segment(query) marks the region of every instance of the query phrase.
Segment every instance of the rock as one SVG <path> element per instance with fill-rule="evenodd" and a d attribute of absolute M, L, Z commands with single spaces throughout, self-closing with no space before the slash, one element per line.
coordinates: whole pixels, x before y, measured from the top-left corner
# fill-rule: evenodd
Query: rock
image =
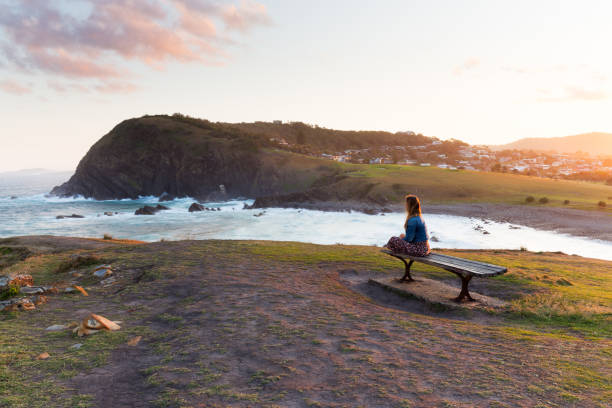
<path fill-rule="evenodd" d="M 20 274 L 15 276 L 11 279 L 9 279 L 8 284 L 8 286 L 19 286 L 17 287 L 31 286 L 34 284 L 32 276 L 28 274 Z"/>
<path fill-rule="evenodd" d="M 92 313 L 90 318 L 94 320 L 105 329 L 111 331 L 115 331 L 120 329 L 120 327 L 117 323 L 113 322 L 102 316 L 98 315 Z M 94 327 L 89 327 L 92 328 Z"/>
<path fill-rule="evenodd" d="M 142 338 L 142 336 L 136 336 L 128 341 L 127 344 L 129 346 L 134 346 L 138 345 Z"/>
<path fill-rule="evenodd" d="M 135 211 L 135 215 L 153 215 L 157 212 L 159 211 L 154 207 L 149 206 L 145 206 L 141 208 L 140 208 Z"/>
<path fill-rule="evenodd" d="M 49 358 L 50 358 L 50 356 L 48 352 L 44 352 L 42 353 L 35 358 L 38 360 L 45 360 Z"/>
<path fill-rule="evenodd" d="M 103 214 L 106 216 L 113 216 L 113 212 L 104 212 Z"/>
<path fill-rule="evenodd" d="M 120 326 L 116 323 L 105 318 L 105 317 L 91 313 L 88 317 L 84 318 L 80 323 L 73 331 L 80 337 L 93 334 L 103 330 L 114 331 L 119 330 Z"/>
<path fill-rule="evenodd" d="M 77 343 L 73 345 L 69 348 L 77 350 L 81 348 L 84 345 L 80 343 Z"/>
<path fill-rule="evenodd" d="M 217 211 L 221 211 L 221 208 L 217 207 L 216 211 L 217 209 Z"/>
<path fill-rule="evenodd" d="M 100 269 L 111 269 L 111 265 L 105 264 L 101 264 L 103 265 L 99 265 L 94 268 L 94 271 L 96 271 Z"/>
<path fill-rule="evenodd" d="M 33 303 L 37 306 L 41 305 L 42 304 L 47 303 L 48 300 L 46 296 L 40 295 L 33 297 Z"/>
<path fill-rule="evenodd" d="M 30 310 L 34 310 L 36 309 L 35 305 L 31 300 L 27 298 L 23 298 L 17 303 L 19 307 L 23 310 L 29 311 Z"/>
<path fill-rule="evenodd" d="M 7 287 L 9 283 L 10 278 L 7 276 L 0 276 L 0 290 L 1 290 Z"/>
<path fill-rule="evenodd" d="M 24 287 L 20 288 L 20 293 L 27 295 L 41 294 L 45 293 L 45 289 L 40 287 Z"/>
<path fill-rule="evenodd" d="M 368 215 L 377 215 L 378 213 L 379 212 L 375 209 L 371 208 L 365 208 L 362 212 Z"/>
<path fill-rule="evenodd" d="M 55 331 L 59 331 L 67 329 L 67 326 L 65 325 L 56 324 L 48 327 L 44 330 L 48 331 L 52 331 L 51 332 Z"/>
<path fill-rule="evenodd" d="M 202 205 L 198 203 L 192 203 L 188 210 L 190 212 L 197 212 L 204 211 L 205 207 Z"/>
<path fill-rule="evenodd" d="M 15 196 L 11 196 L 10 199 L 13 200 L 17 199 L 19 197 Z"/>
<path fill-rule="evenodd" d="M 60 215 L 56 216 L 56 219 L 73 218 L 77 218 L 82 219 L 80 218 L 85 218 L 84 216 L 77 214 L 73 214 L 71 215 Z"/>
<path fill-rule="evenodd" d="M 431 236 L 430 241 L 435 242 L 440 242 L 438 238 L 435 236 Z"/>
<path fill-rule="evenodd" d="M 153 215 L 160 211 L 165 210 L 169 210 L 169 208 L 165 206 L 158 204 L 158 205 L 154 207 L 150 206 L 145 206 L 135 211 L 135 215 Z"/>
<path fill-rule="evenodd" d="M 112 273 L 113 273 L 111 269 L 99 269 L 93 272 L 94 276 L 98 277 L 99 278 L 106 278 L 112 275 Z"/>

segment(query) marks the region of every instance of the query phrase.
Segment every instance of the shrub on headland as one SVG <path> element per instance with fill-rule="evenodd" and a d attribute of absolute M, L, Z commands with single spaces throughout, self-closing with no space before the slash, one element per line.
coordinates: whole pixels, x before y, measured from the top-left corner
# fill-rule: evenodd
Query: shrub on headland
<path fill-rule="evenodd" d="M 563 204 L 566 205 L 570 204 L 570 200 L 566 200 L 568 199 L 564 200 Z"/>
<path fill-rule="evenodd" d="M 541 204 L 545 204 L 549 202 L 549 199 L 547 197 L 543 197 L 539 199 L 539 203 Z"/>
<path fill-rule="evenodd" d="M 598 204 L 599 207 L 601 208 L 605 208 L 607 204 L 605 204 L 607 203 L 603 201 L 599 201 Z"/>
<path fill-rule="evenodd" d="M 535 201 L 535 198 L 532 196 L 527 196 L 525 200 L 527 203 L 531 203 Z"/>

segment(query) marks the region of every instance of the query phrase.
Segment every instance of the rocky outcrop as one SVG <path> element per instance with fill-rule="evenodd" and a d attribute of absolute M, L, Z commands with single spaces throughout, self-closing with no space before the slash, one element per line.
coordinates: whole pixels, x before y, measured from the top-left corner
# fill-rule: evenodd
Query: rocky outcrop
<path fill-rule="evenodd" d="M 84 216 L 77 214 L 74 214 L 70 215 L 60 215 L 56 216 L 56 219 L 75 218 L 85 218 Z"/>
<path fill-rule="evenodd" d="M 165 210 L 169 210 L 169 208 L 165 206 L 159 204 L 155 207 L 151 206 L 145 206 L 136 210 L 134 215 L 155 215 L 157 212 Z"/>
<path fill-rule="evenodd" d="M 192 203 L 188 210 L 190 212 L 198 212 L 206 210 L 204 209 L 206 208 L 202 205 L 198 203 Z"/>
<path fill-rule="evenodd" d="M 263 136 L 254 136 L 224 125 L 179 117 L 159 116 L 150 116 L 124 121 L 94 144 L 79 164 L 75 173 L 67 182 L 53 189 L 51 194 L 59 196 L 82 196 L 101 200 L 130 198 L 135 199 L 141 196 L 192 197 L 198 200 L 227 199 L 297 192 L 309 188 L 314 180 L 331 172 L 332 165 L 328 162 L 298 156 L 284 151 L 272 150 L 267 147 L 268 139 Z"/>

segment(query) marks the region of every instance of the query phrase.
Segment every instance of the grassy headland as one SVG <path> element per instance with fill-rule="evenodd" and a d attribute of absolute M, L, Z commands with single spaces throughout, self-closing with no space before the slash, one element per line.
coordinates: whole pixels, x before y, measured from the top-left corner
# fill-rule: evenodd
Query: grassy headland
<path fill-rule="evenodd" d="M 487 312 L 431 308 L 356 284 L 351 286 L 345 278 L 401 273 L 401 264 L 371 247 L 247 241 L 189 241 L 134 244 L 63 238 L 19 238 L 0 241 L 6 255 L 24 247 L 32 254 L 24 259 L 12 256 L 3 272 L 29 272 L 39 284 L 74 280 L 67 267 L 73 254 L 90 255 L 113 266 L 117 282 L 105 287 L 90 275 L 92 266 L 75 266 L 83 275 L 80 282 L 91 295 L 56 295 L 32 312 L 0 313 L 0 407 L 70 407 L 134 405 L 168 407 L 210 406 L 391 407 L 463 407 L 474 406 L 605 407 L 612 398 L 612 263 L 559 254 L 518 251 L 449 251 L 445 253 L 507 266 L 510 272 L 500 277 L 473 281 L 473 290 L 507 300 L 509 308 Z M 123 322 L 121 330 L 76 339 L 69 331 L 45 332 L 47 326 L 67 323 L 86 310 Z M 415 275 L 457 284 L 454 275 L 418 264 Z M 144 336 L 137 346 L 126 345 L 130 337 Z M 50 359 L 36 361 L 37 354 L 48 351 Z"/>
<path fill-rule="evenodd" d="M 348 176 L 333 188 L 350 190 L 354 184 L 365 185 L 372 185 L 369 194 L 373 197 L 387 198 L 391 202 L 396 201 L 406 193 L 415 193 L 430 203 L 484 203 L 525 204 L 528 196 L 534 197 L 535 201 L 532 205 L 537 206 L 540 198 L 546 197 L 549 201 L 544 205 L 560 206 L 578 209 L 612 211 L 612 206 L 602 208 L 598 205 L 599 201 L 607 201 L 612 204 L 612 186 L 596 183 L 552 179 L 502 173 L 480 172 L 465 170 L 452 170 L 429 167 L 390 165 L 367 165 L 339 164 L 340 174 Z M 569 204 L 564 204 L 565 200 L 569 200 Z"/>
<path fill-rule="evenodd" d="M 296 125 L 247 124 L 241 125 L 217 123 L 180 116 L 165 116 L 159 115 L 127 120 L 118 125 L 95 144 L 81 161 L 74 176 L 65 184 L 54 189 L 52 193 L 60 195 L 81 195 L 100 199 L 133 198 L 152 195 L 189 196 L 199 199 L 225 199 L 238 197 L 259 198 L 271 205 L 300 205 L 304 203 L 332 202 L 338 204 L 351 202 L 378 208 L 396 204 L 405 193 L 416 193 L 429 203 L 490 203 L 523 204 L 528 196 L 534 196 L 536 206 L 541 198 L 547 198 L 547 205 L 608 212 L 612 211 L 612 186 L 596 183 L 557 180 L 509 174 L 408 166 L 344 164 L 281 149 L 271 140 L 278 131 L 296 143 L 301 131 Z M 308 146 L 315 148 L 360 147 L 382 144 L 404 144 L 419 143 L 425 137 L 420 135 L 409 136 L 382 132 L 347 132 L 324 129 L 308 128 Z M 604 208 L 599 202 L 608 203 Z"/>

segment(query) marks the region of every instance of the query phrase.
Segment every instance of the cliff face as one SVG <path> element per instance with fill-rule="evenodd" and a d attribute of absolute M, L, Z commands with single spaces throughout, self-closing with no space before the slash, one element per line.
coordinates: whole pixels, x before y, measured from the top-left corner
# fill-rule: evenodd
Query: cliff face
<path fill-rule="evenodd" d="M 303 158 L 295 158 L 293 154 L 266 149 L 266 139 L 249 135 L 237 130 L 226 129 L 215 124 L 203 121 L 195 122 L 182 118 L 163 116 L 153 116 L 123 121 L 95 144 L 80 162 L 74 175 L 65 183 L 54 188 L 50 194 L 61 196 L 80 195 L 101 200 L 131 198 L 150 195 L 159 196 L 165 193 L 178 197 L 189 196 L 199 199 L 245 197 L 296 192 L 309 188 L 312 181 L 331 172 L 319 161 Z M 224 186 L 225 194 L 220 190 L 220 185 Z"/>

